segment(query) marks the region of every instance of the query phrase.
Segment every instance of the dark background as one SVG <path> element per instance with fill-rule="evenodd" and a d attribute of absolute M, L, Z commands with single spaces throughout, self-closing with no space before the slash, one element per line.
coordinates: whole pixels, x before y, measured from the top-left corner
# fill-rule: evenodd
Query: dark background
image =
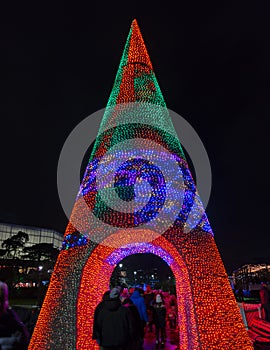
<path fill-rule="evenodd" d="M 50 6 L 45 2 L 31 3 L 13 2 L 2 6 L 1 13 L 1 130 L 1 180 L 0 221 L 51 228 L 64 232 L 67 222 L 59 201 L 56 180 L 58 158 L 66 138 L 77 124 L 89 115 L 106 106 L 132 20 L 137 17 L 159 83 L 168 107 L 186 119 L 198 133 L 208 153 L 212 167 L 213 185 L 207 212 L 219 250 L 228 273 L 245 263 L 266 262 L 270 261 L 268 164 L 269 156 L 269 102 L 270 84 L 269 13 L 270 7 L 267 1 L 226 3 L 218 2 L 213 5 L 183 1 L 177 2 L 177 7 L 166 3 L 107 3 L 90 2 L 69 6 L 60 3 Z"/>

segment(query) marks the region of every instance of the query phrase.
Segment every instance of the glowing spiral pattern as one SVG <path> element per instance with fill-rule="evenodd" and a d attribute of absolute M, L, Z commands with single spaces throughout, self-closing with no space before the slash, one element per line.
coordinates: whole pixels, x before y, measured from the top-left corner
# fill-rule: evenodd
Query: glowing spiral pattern
<path fill-rule="evenodd" d="M 138 123 L 126 123 L 104 131 L 99 136 L 96 142 L 97 146 L 87 167 L 74 208 L 76 215 L 76 219 L 80 219 L 80 226 L 74 225 L 77 231 L 96 242 L 100 242 L 105 236 L 115 232 L 114 228 L 134 228 L 144 226 L 155 230 L 159 235 L 164 233 L 169 227 L 181 225 L 187 231 L 193 229 L 198 224 L 212 234 L 211 228 L 205 215 L 203 206 L 196 192 L 196 188 L 178 141 L 172 134 L 160 129 L 156 126 Z M 82 201 L 86 203 L 86 208 L 81 207 Z M 152 110 L 152 114 L 156 113 L 155 106 Z M 69 235 L 77 234 L 71 231 Z M 83 226 L 83 231 L 79 228 Z"/>

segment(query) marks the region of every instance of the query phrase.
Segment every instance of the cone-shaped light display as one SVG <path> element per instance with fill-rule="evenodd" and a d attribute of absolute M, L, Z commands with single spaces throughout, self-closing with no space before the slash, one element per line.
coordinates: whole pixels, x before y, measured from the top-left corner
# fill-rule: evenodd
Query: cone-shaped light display
<path fill-rule="evenodd" d="M 253 349 L 246 331 L 206 215 L 169 114 L 136 20 L 133 20 L 116 77 L 92 152 L 74 206 L 64 237 L 62 250 L 59 255 L 50 283 L 31 341 L 29 349 L 67 349 L 90 350 L 100 348 L 92 338 L 93 316 L 95 308 L 108 288 L 111 275 L 115 267 L 123 258 L 136 253 L 151 253 L 160 257 L 169 265 L 175 276 L 179 327 L 179 346 L 181 350 L 210 349 L 244 350 Z"/>

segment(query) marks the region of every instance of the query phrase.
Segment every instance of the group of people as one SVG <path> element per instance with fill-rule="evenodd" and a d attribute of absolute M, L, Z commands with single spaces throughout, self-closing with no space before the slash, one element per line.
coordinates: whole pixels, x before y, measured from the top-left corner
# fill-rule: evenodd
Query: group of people
<path fill-rule="evenodd" d="M 105 292 L 100 303 L 97 306 L 94 313 L 93 338 L 99 345 L 101 350 L 142 350 L 146 332 L 153 332 L 153 326 L 155 330 L 156 345 L 160 345 L 164 349 L 166 338 L 166 324 L 168 320 L 170 328 L 176 329 L 177 325 L 176 304 L 175 296 L 167 295 L 161 291 L 153 291 L 152 291 L 149 285 L 145 291 L 139 287 L 127 289 L 119 287 L 115 287 Z"/>
<path fill-rule="evenodd" d="M 97 306 L 94 313 L 93 333 L 92 337 L 99 344 L 100 350 L 141 350 L 143 347 L 145 333 L 155 331 L 156 345 L 164 348 L 166 337 L 166 327 L 167 321 L 170 328 L 177 329 L 177 309 L 175 296 L 161 291 L 153 291 L 149 285 L 145 291 L 139 287 L 127 289 L 119 287 L 115 287 L 105 292 L 100 302 Z M 8 287 L 6 283 L 0 281 L 0 350 L 26 350 L 30 340 L 30 334 L 28 329 L 20 319 L 16 312 L 9 306 L 8 293 Z"/>

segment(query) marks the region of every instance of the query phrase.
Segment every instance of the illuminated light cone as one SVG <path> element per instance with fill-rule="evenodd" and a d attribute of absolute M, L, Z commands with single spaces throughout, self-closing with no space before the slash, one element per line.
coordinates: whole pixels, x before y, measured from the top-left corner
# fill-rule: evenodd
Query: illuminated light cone
<path fill-rule="evenodd" d="M 177 299 L 179 331 L 179 348 L 191 350 L 199 349 L 242 350 L 254 349 L 246 331 L 209 223 L 168 112 L 136 20 L 133 20 L 115 81 L 93 150 L 65 233 L 63 245 L 53 272 L 50 284 L 28 349 L 43 349 L 60 350 L 67 349 L 90 350 L 99 348 L 96 341 L 92 340 L 93 313 L 103 294 L 108 288 L 111 275 L 116 265 L 125 257 L 137 253 L 152 253 L 162 258 L 170 267 L 175 276 Z"/>

